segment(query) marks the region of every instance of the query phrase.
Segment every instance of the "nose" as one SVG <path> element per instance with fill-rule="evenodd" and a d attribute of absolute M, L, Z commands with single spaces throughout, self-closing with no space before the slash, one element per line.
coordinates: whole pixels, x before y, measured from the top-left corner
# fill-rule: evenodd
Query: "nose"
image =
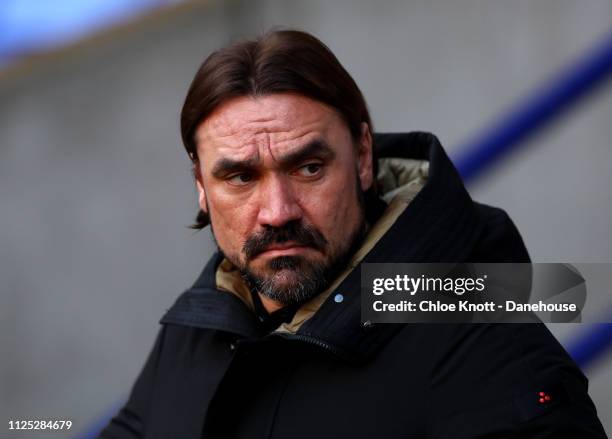
<path fill-rule="evenodd" d="M 262 226 L 280 227 L 291 221 L 302 219 L 303 212 L 289 182 L 278 176 L 272 176 L 261 186 L 260 201 L 260 207 L 258 217 L 258 223 Z"/>

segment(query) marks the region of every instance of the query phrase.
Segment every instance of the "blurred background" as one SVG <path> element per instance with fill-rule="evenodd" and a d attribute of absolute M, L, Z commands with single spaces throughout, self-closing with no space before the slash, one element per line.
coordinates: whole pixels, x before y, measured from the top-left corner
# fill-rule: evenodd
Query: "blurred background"
<path fill-rule="evenodd" d="M 534 262 L 612 262 L 612 81 L 607 79 L 612 59 L 612 3 L 608 0 L 518 0 L 512 1 L 456 0 L 327 0 L 289 1 L 233 0 L 201 1 L 141 0 L 1 0 L 0 5 L 0 401 L 1 437 L 88 437 L 124 400 L 152 345 L 161 316 L 179 294 L 194 281 L 213 248 L 208 230 L 198 234 L 188 229 L 197 207 L 188 159 L 180 141 L 178 112 L 197 67 L 211 51 L 239 37 L 251 36 L 278 25 L 308 30 L 327 43 L 359 84 L 369 104 L 377 131 L 427 130 L 436 133 L 465 176 L 474 199 L 506 209 L 522 233 Z M 581 324 L 550 325 L 554 334 L 576 357 L 590 381 L 590 391 L 607 431 L 612 433 L 612 351 L 604 349 L 611 336 L 605 327 Z M 9 419 L 72 419 L 71 432 L 8 432 Z M 490 166 L 485 149 L 500 159 Z"/>

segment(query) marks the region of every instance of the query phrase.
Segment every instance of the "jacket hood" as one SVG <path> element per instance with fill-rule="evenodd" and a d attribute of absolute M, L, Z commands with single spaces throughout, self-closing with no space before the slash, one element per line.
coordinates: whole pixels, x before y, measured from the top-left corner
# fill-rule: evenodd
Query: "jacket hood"
<path fill-rule="evenodd" d="M 465 260 L 481 228 L 472 201 L 464 187 L 458 174 L 435 135 L 423 132 L 374 134 L 374 146 L 379 162 L 378 182 L 380 197 L 387 201 L 399 199 L 409 206 L 398 210 L 392 222 L 359 262 L 368 263 L 435 262 L 460 262 Z M 294 335 L 322 341 L 340 356 L 348 360 L 364 360 L 375 352 L 400 329 L 401 325 L 388 324 L 376 325 L 361 322 L 360 283 L 360 269 L 353 269 L 325 295 L 326 299 L 307 320 L 300 325 Z M 240 337 L 261 337 L 255 316 L 238 296 L 219 292 L 215 279 L 216 270 L 223 258 L 218 252 L 209 261 L 195 284 L 180 296 L 159 323 L 226 331 Z M 340 304 L 333 300 L 335 294 L 342 294 L 344 299 Z"/>

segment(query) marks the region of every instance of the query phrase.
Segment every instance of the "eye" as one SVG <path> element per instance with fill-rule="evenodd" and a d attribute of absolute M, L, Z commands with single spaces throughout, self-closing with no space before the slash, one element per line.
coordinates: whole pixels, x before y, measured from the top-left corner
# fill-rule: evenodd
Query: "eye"
<path fill-rule="evenodd" d="M 227 179 L 228 182 L 233 185 L 238 186 L 243 186 L 247 184 L 251 181 L 252 181 L 252 175 L 248 173 L 239 173 L 241 174 L 236 174 L 228 178 Z"/>
<path fill-rule="evenodd" d="M 298 173 L 302 176 L 306 177 L 310 177 L 318 175 L 321 171 L 322 165 L 318 163 L 310 163 L 305 165 L 298 168 Z"/>

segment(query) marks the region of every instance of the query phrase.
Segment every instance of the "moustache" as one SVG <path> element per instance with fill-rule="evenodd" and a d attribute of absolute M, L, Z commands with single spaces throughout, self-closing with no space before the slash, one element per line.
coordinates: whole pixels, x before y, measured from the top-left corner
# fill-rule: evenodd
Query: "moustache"
<path fill-rule="evenodd" d="M 267 227 L 261 232 L 257 233 L 246 240 L 243 246 L 243 251 L 247 259 L 251 259 L 263 252 L 272 244 L 292 241 L 298 245 L 310 247 L 322 251 L 327 244 L 327 241 L 321 232 L 310 226 L 304 225 L 298 221 L 288 223 L 280 227 Z"/>

